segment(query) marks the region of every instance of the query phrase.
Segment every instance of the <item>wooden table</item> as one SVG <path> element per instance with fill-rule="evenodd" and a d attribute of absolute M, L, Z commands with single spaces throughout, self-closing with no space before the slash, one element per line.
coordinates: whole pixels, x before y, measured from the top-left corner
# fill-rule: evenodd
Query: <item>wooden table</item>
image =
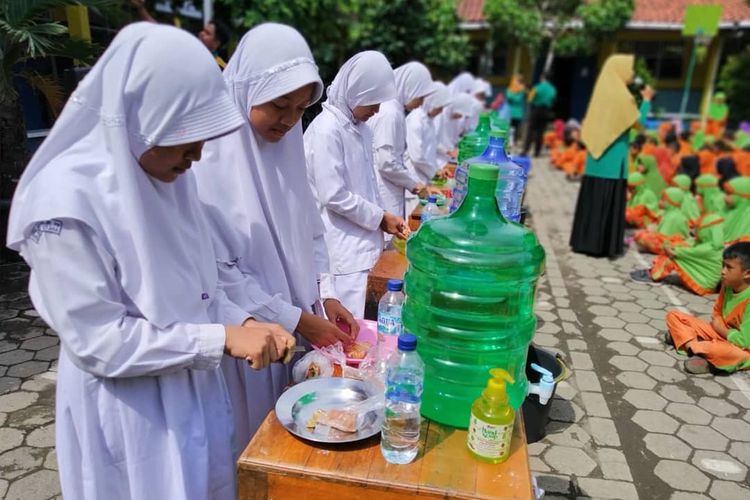
<path fill-rule="evenodd" d="M 396 465 L 387 463 L 381 456 L 378 436 L 362 442 L 346 445 L 316 445 L 297 438 L 285 430 L 271 412 L 238 461 L 239 500 L 273 499 L 286 500 L 350 500 L 366 498 L 381 500 L 403 500 L 412 498 L 503 499 L 532 499 L 533 495 L 523 419 L 518 414 L 513 436 L 511 456 L 506 462 L 496 465 L 482 463 L 474 459 L 466 449 L 466 431 L 449 428 L 433 422 L 423 421 L 419 454 L 412 464 Z"/>

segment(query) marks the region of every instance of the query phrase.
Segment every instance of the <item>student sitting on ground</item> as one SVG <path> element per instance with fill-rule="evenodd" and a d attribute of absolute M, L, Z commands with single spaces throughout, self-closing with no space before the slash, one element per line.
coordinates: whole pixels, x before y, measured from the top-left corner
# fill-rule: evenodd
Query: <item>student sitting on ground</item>
<path fill-rule="evenodd" d="M 658 221 L 658 209 L 659 201 L 657 197 L 646 184 L 646 178 L 639 172 L 634 172 L 628 176 L 628 185 L 631 190 L 630 197 L 627 204 L 625 218 L 627 223 L 632 226 L 639 228 L 644 228 L 649 225 Z"/>
<path fill-rule="evenodd" d="M 750 368 L 750 310 L 746 311 L 750 298 L 750 242 L 742 242 L 728 247 L 723 254 L 723 265 L 721 273 L 721 291 L 714 307 L 710 323 L 677 310 L 668 311 L 666 318 L 668 330 L 665 335 L 665 341 L 674 345 L 675 349 L 699 356 L 685 361 L 684 368 L 688 373 L 697 374 L 707 373 L 712 369 L 731 372 Z"/>
<path fill-rule="evenodd" d="M 740 241 L 750 241 L 750 177 L 738 177 L 731 180 L 725 184 L 727 210 L 725 215 L 724 236 L 727 245 Z"/>
<path fill-rule="evenodd" d="M 648 281 L 659 282 L 665 279 L 672 273 L 677 273 L 686 289 L 698 295 L 707 295 L 715 293 L 720 278 L 722 266 L 723 236 L 722 225 L 724 220 L 718 215 L 708 215 L 701 219 L 697 229 L 696 240 L 691 246 L 672 246 L 666 242 L 663 248 L 665 255 L 657 256 L 649 272 L 637 271 L 631 275 L 635 281 Z"/>
<path fill-rule="evenodd" d="M 719 183 L 716 177 L 709 175 L 703 175 L 695 178 L 696 191 L 700 198 L 700 206 L 702 215 L 711 214 L 723 214 L 726 208 L 725 196 L 719 187 Z"/>
<path fill-rule="evenodd" d="M 662 217 L 658 225 L 653 229 L 644 229 L 635 233 L 634 239 L 643 251 L 659 255 L 663 254 L 663 247 L 665 242 L 670 242 L 673 246 L 683 243 L 689 235 L 689 228 L 688 221 L 680 207 L 684 198 L 683 191 L 675 187 L 670 187 L 664 190 L 660 204 L 663 209 Z"/>
<path fill-rule="evenodd" d="M 700 215 L 700 210 L 696 200 L 691 191 L 692 181 L 690 177 L 684 174 L 677 174 L 672 180 L 672 185 L 682 190 L 684 194 L 683 201 L 681 205 L 681 209 L 691 225 L 695 225 Z"/>

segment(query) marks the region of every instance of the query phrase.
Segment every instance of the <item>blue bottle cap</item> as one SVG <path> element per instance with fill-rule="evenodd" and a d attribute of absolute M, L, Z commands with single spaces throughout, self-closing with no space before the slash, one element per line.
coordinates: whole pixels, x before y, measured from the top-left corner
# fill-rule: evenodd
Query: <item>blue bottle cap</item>
<path fill-rule="evenodd" d="M 403 282 L 402 280 L 390 279 L 387 283 L 387 287 L 388 291 L 401 291 L 403 288 Z"/>
<path fill-rule="evenodd" d="M 398 350 L 403 351 L 412 351 L 416 350 L 417 342 L 417 338 L 415 335 L 408 333 L 402 333 L 398 338 Z"/>
<path fill-rule="evenodd" d="M 429 195 L 428 198 L 428 203 L 437 203 L 437 195 Z"/>

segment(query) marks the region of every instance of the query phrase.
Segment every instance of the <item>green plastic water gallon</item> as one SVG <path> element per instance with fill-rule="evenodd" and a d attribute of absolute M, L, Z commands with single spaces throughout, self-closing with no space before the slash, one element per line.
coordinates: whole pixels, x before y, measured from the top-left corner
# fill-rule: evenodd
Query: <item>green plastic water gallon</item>
<path fill-rule="evenodd" d="M 479 122 L 475 130 L 463 136 L 459 142 L 457 160 L 460 165 L 464 160 L 481 155 L 487 147 L 489 143 L 489 135 L 491 130 L 490 121 L 490 114 L 486 112 L 479 113 Z"/>
<path fill-rule="evenodd" d="M 533 231 L 517 223 L 508 222 L 499 210 L 495 195 L 498 185 L 498 166 L 474 162 L 470 165 L 468 192 L 459 209 L 450 216 L 429 220 L 407 241 L 408 270 L 405 277 L 406 300 L 402 313 L 403 327 L 419 338 L 418 351 L 426 366 L 422 407 L 424 417 L 455 427 L 468 428 L 472 404 L 485 387 L 488 370 L 503 367 L 516 381 L 507 387 L 511 405 L 517 410 L 525 398 L 528 384 L 525 374 L 527 350 L 535 331 L 534 297 L 538 279 L 543 270 L 545 254 Z"/>

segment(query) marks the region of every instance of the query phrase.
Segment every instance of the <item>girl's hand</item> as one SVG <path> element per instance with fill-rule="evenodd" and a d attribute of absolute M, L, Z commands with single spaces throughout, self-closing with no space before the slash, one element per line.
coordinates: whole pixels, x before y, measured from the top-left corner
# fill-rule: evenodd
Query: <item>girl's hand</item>
<path fill-rule="evenodd" d="M 292 348 L 296 343 L 294 337 L 277 324 L 264 323 L 246 320 L 243 326 L 235 326 L 225 325 L 225 352 L 233 357 L 247 360 L 252 368 L 258 370 L 265 368 L 272 362 L 279 361 L 285 354 L 288 348 Z"/>

